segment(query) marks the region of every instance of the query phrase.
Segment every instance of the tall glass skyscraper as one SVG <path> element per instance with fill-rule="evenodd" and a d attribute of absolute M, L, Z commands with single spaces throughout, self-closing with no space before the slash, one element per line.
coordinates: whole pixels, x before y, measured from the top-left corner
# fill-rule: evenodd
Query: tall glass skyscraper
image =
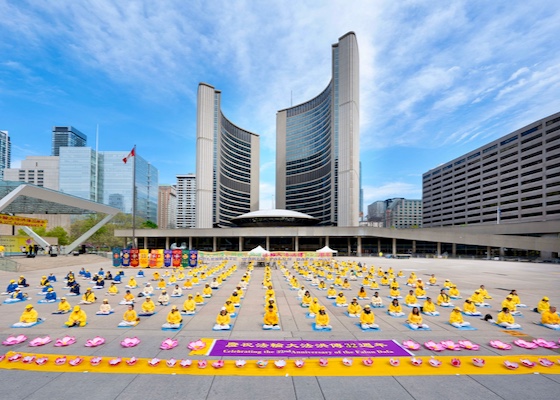
<path fill-rule="evenodd" d="M 11 144 L 9 135 L 8 131 L 0 130 L 0 181 L 3 180 L 4 173 L 4 169 L 11 167 Z"/>
<path fill-rule="evenodd" d="M 52 137 L 52 149 L 51 156 L 59 156 L 59 149 L 62 147 L 85 147 L 87 143 L 87 136 L 75 128 L 71 126 L 53 126 Z"/>
<path fill-rule="evenodd" d="M 306 213 L 321 220 L 323 224 L 342 226 L 358 226 L 359 222 L 360 181 L 359 138 L 359 60 L 357 40 L 354 32 L 349 32 L 332 45 L 332 78 L 327 87 L 316 97 L 302 104 L 277 112 L 276 201 L 277 207 Z"/>
<path fill-rule="evenodd" d="M 231 226 L 230 219 L 251 211 L 257 211 L 259 207 L 259 136 L 236 126 L 223 115 L 220 105 L 221 99 L 221 92 L 209 85 L 201 83 L 198 89 L 197 109 L 196 190 L 196 203 L 197 207 L 196 222 L 196 228 L 211 228 L 215 226 Z"/>

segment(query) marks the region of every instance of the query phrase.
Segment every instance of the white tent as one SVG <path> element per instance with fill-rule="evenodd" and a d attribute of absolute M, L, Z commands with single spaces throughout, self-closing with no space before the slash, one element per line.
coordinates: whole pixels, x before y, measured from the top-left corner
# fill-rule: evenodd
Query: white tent
<path fill-rule="evenodd" d="M 251 256 L 265 256 L 269 254 L 269 253 L 270 252 L 263 248 L 260 245 L 250 251 L 249 254 Z"/>
<path fill-rule="evenodd" d="M 334 250 L 327 246 L 323 247 L 323 248 L 316 251 L 318 253 L 336 253 L 339 251 L 335 250 Z"/>

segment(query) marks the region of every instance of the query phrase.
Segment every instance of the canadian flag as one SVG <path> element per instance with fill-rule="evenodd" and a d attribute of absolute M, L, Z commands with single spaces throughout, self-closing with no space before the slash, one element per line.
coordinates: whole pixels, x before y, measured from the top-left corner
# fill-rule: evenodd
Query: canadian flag
<path fill-rule="evenodd" d="M 135 146 L 130 152 L 127 157 L 123 158 L 123 163 L 124 161 L 125 165 L 130 158 L 135 156 Z"/>

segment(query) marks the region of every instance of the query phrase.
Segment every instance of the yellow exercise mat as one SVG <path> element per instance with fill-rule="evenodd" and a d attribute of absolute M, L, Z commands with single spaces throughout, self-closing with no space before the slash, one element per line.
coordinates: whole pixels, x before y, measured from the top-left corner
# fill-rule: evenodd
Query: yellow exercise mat
<path fill-rule="evenodd" d="M 329 358 L 327 366 L 319 366 L 319 359 L 301 359 L 305 363 L 298 369 L 294 359 L 287 359 L 284 368 L 275 367 L 274 360 L 266 360 L 267 366 L 259 367 L 260 360 L 249 359 L 243 367 L 236 367 L 236 360 L 223 360 L 223 366 L 216 368 L 211 365 L 219 360 L 199 360 L 208 363 L 203 369 L 198 366 L 198 360 L 192 360 L 192 365 L 185 367 L 180 365 L 181 360 L 177 360 L 173 367 L 169 367 L 163 358 L 155 367 L 148 363 L 154 359 L 139 358 L 134 365 L 129 365 L 125 362 L 131 358 L 124 358 L 116 365 L 110 366 L 108 362 L 116 357 L 103 357 L 99 365 L 93 367 L 90 363 L 92 356 L 63 355 L 8 352 L 0 364 L 0 369 L 22 370 L 42 372 L 74 372 L 140 374 L 179 374 L 202 375 L 243 376 L 406 376 L 439 375 L 502 375 L 539 373 L 544 374 L 560 374 L 560 362 L 558 357 L 546 357 L 555 364 L 548 368 L 540 365 L 538 356 L 528 355 L 494 356 L 480 357 L 485 360 L 485 367 L 477 367 L 473 365 L 472 356 L 439 356 L 434 359 L 441 361 L 441 366 L 435 368 L 429 364 L 431 357 L 416 357 L 422 360 L 422 365 L 413 366 L 410 357 L 392 358 L 400 362 L 400 366 L 392 366 L 389 358 L 374 358 L 372 366 L 365 366 L 363 358 L 354 358 L 350 366 L 344 366 L 342 358 Z M 506 360 L 520 365 L 517 369 L 510 370 L 503 364 Z M 521 364 L 520 359 L 526 359 L 536 363 L 531 369 Z M 37 365 L 34 360 L 48 356 L 48 361 L 42 365 Z M 66 356 L 66 363 L 56 366 L 55 359 Z M 80 356 L 83 360 L 79 365 L 73 366 L 69 363 Z M 11 362 L 7 359 L 17 354 L 22 356 L 19 361 Z M 460 360 L 461 364 L 458 368 L 451 364 L 452 359 Z M 23 359 L 32 356 L 36 358 L 32 361 L 26 364 Z"/>

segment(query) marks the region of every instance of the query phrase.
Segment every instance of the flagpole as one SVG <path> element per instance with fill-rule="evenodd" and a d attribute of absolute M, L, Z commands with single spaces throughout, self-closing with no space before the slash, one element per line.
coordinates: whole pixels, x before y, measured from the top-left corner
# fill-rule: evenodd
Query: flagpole
<path fill-rule="evenodd" d="M 136 145 L 134 145 L 133 150 L 133 163 L 132 167 L 133 171 L 132 176 L 132 182 L 133 188 L 132 193 L 133 197 L 132 206 L 132 225 L 133 223 L 132 229 L 133 249 L 139 248 L 137 247 L 135 227 L 136 223 Z"/>

